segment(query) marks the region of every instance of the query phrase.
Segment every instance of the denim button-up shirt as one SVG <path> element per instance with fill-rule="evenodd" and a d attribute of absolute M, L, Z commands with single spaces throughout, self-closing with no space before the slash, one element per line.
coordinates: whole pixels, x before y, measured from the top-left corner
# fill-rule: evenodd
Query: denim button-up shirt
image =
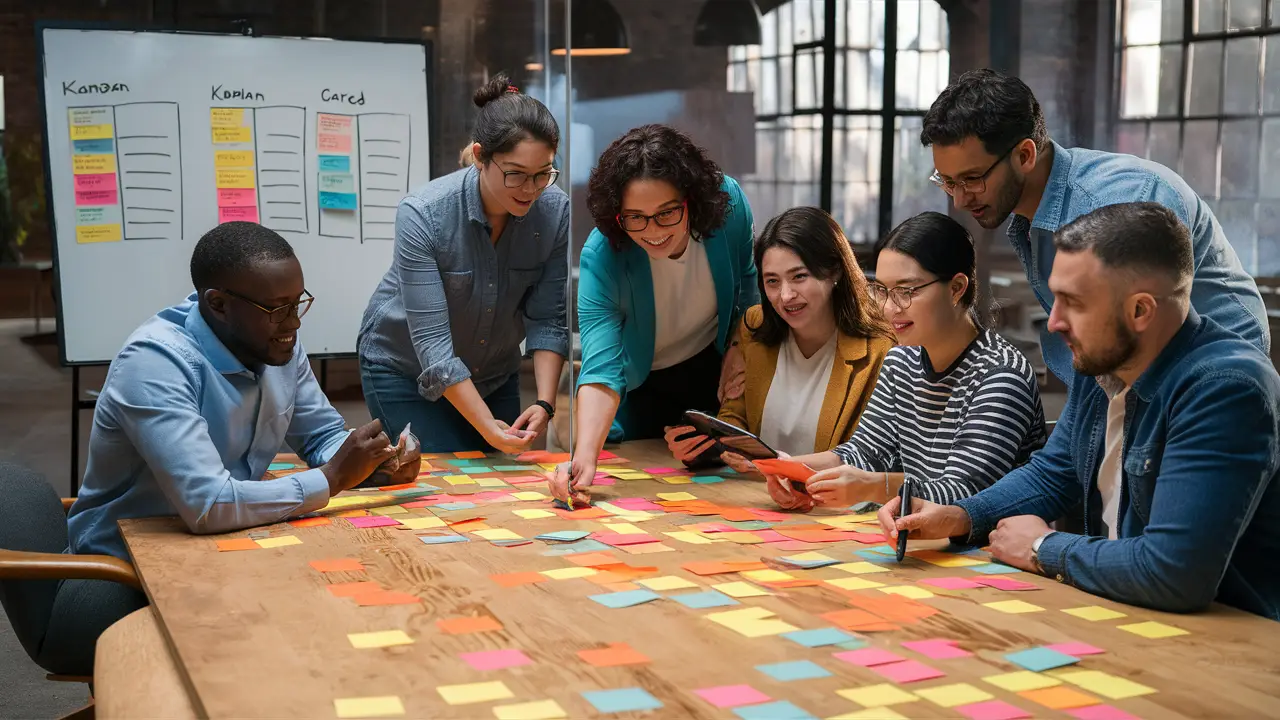
<path fill-rule="evenodd" d="M 1078 376 L 1071 387 L 1068 405 L 1044 449 L 992 487 L 956 503 L 967 511 L 973 524 L 969 542 L 981 545 L 1000 519 L 1018 515 L 1037 515 L 1049 523 L 1078 506 L 1084 507 L 1084 535 L 1056 532 L 1044 539 L 1037 554 L 1047 576 L 1113 600 L 1172 612 L 1198 611 L 1216 600 L 1280 621 L 1280 480 L 1280 376 L 1259 349 L 1192 310 L 1182 328 L 1131 388 L 1126 398 L 1118 540 L 1106 539 L 1096 478 L 1104 452 L 1109 395 L 1095 378 Z"/>
<path fill-rule="evenodd" d="M 1159 164 L 1127 155 L 1078 148 L 1066 149 L 1053 142 L 1054 157 L 1050 176 L 1034 219 L 1013 215 L 1006 232 L 1023 266 L 1032 289 L 1046 313 L 1052 308 L 1053 296 L 1047 285 L 1055 254 L 1053 235 L 1060 227 L 1100 207 L 1127 202 L 1153 201 L 1171 209 L 1191 231 L 1195 272 L 1191 300 L 1196 310 L 1225 328 L 1239 334 L 1268 354 L 1270 345 L 1269 327 L 1263 303 L 1255 281 L 1246 273 L 1210 209 L 1179 175 Z M 1041 346 L 1047 368 L 1070 387 L 1074 376 L 1071 353 L 1064 340 L 1046 329 L 1041 330 Z"/>
<path fill-rule="evenodd" d="M 470 378 L 481 396 L 488 395 L 520 369 L 520 343 L 524 340 L 526 353 L 547 349 L 568 358 L 569 346 L 566 311 L 568 227 L 568 196 L 552 185 L 537 198 L 524 218 L 511 216 L 497 243 L 492 242 L 480 194 L 478 170 L 474 166 L 437 179 L 402 200 L 397 213 L 394 261 L 365 309 L 357 350 L 364 361 L 390 368 L 418 382 L 420 396 L 437 401 L 448 387 Z"/>

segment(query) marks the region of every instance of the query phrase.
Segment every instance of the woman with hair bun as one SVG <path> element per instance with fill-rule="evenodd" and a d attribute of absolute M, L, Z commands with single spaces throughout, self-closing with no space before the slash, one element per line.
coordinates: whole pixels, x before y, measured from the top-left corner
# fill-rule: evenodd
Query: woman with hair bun
<path fill-rule="evenodd" d="M 365 309 L 358 344 L 362 386 L 370 413 L 393 438 L 409 423 L 426 452 L 492 448 L 507 453 L 526 451 L 552 418 L 560 374 L 569 349 L 565 300 L 568 236 L 568 196 L 554 184 L 559 172 L 553 166 L 560 138 L 558 125 L 544 104 L 516 89 L 501 73 L 475 92 L 474 103 L 480 108 L 473 132 L 472 165 L 435 180 L 404 198 L 397 209 L 394 261 Z M 522 341 L 534 361 L 538 401 L 521 411 L 519 376 Z"/>

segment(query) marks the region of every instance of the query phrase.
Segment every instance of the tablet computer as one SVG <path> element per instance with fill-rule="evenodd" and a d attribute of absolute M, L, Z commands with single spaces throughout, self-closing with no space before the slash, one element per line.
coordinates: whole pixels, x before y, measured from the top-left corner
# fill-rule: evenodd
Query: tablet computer
<path fill-rule="evenodd" d="M 756 436 L 744 430 L 705 413 L 697 411 L 687 411 L 684 415 L 685 422 L 695 428 L 698 434 L 704 435 L 715 442 L 718 456 L 721 452 L 734 452 L 750 460 L 779 457 L 776 452 Z"/>

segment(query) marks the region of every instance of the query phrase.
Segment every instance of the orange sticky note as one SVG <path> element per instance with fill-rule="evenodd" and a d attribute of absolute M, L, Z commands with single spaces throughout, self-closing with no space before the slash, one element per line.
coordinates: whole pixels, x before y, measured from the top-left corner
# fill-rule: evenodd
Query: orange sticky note
<path fill-rule="evenodd" d="M 481 459 L 486 457 L 484 452 L 480 451 L 464 451 L 460 452 L 455 452 L 454 455 L 457 459 Z"/>
<path fill-rule="evenodd" d="M 486 616 L 479 617 L 460 617 L 437 620 L 437 627 L 444 632 L 452 634 L 463 634 L 490 631 L 499 631 L 503 629 L 502 625 L 492 617 Z"/>
<path fill-rule="evenodd" d="M 618 559 L 602 552 L 568 555 L 567 559 L 574 564 L 585 567 L 597 567 L 603 565 L 608 565 L 621 564 Z"/>
<path fill-rule="evenodd" d="M 1097 705 L 1102 701 L 1095 697 L 1066 686 L 1059 686 L 1017 693 L 1022 697 L 1055 710 L 1062 710 Z"/>
<path fill-rule="evenodd" d="M 597 508 L 589 507 L 572 511 L 556 508 L 552 510 L 563 519 L 574 520 L 596 519 L 606 517 L 610 517 L 612 514 Z"/>
<path fill-rule="evenodd" d="M 383 591 L 379 583 L 371 581 L 364 581 L 362 582 L 355 582 L 332 584 L 327 586 L 327 590 L 333 595 L 337 597 L 355 597 L 362 594 Z"/>
<path fill-rule="evenodd" d="M 417 484 L 412 482 L 408 483 L 378 487 L 378 491 L 391 491 L 407 489 L 413 489 L 417 488 Z"/>
<path fill-rule="evenodd" d="M 625 643 L 613 643 L 605 648 L 578 651 L 578 655 L 589 664 L 599 667 L 608 667 L 624 665 L 642 664 L 650 662 L 649 658 L 640 653 Z"/>
<path fill-rule="evenodd" d="M 396 605 L 421 603 L 421 599 L 414 595 L 408 593 L 380 590 L 379 591 L 367 592 L 359 594 L 354 598 L 358 605 L 363 606 Z"/>
<path fill-rule="evenodd" d="M 840 628 L 862 631 L 878 631 L 897 630 L 898 626 L 887 622 L 881 618 L 865 610 L 855 608 L 827 613 L 820 616 Z"/>
<path fill-rule="evenodd" d="M 867 595 L 852 595 L 848 596 L 850 604 L 874 614 L 887 621 L 896 622 L 914 622 L 929 617 L 938 613 L 937 609 L 903 596 L 875 597 Z"/>
<path fill-rule="evenodd" d="M 233 551 L 254 550 L 261 548 L 255 540 L 247 538 L 241 538 L 239 539 L 222 540 L 216 541 L 216 545 L 219 552 Z"/>
<path fill-rule="evenodd" d="M 547 577 L 538 572 L 515 572 L 517 573 L 497 574 L 491 575 L 490 578 L 502 587 L 512 587 L 525 584 L 538 583 L 548 581 Z"/>
<path fill-rule="evenodd" d="M 362 571 L 365 569 L 362 563 L 354 559 L 331 559 L 329 560 L 323 560 L 313 561 L 309 563 L 312 568 L 320 572 L 347 572 Z"/>
<path fill-rule="evenodd" d="M 765 564 L 761 562 L 733 562 L 711 561 L 693 561 L 682 565 L 681 567 L 697 575 L 709 575 L 740 572 L 748 570 L 765 569 Z"/>
<path fill-rule="evenodd" d="M 314 527 L 330 525 L 332 521 L 327 517 L 315 517 L 313 518 L 307 518 L 289 521 L 288 524 L 296 528 Z"/>

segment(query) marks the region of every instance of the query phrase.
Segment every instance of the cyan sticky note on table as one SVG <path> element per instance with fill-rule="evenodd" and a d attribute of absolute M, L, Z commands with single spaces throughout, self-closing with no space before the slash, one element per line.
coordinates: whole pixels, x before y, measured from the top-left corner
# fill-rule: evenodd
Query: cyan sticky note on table
<path fill-rule="evenodd" d="M 883 562 L 894 559 L 894 555 L 887 555 L 871 550 L 864 549 L 855 551 L 854 554 L 866 560 L 873 562 Z"/>
<path fill-rule="evenodd" d="M 465 474 L 482 474 L 494 472 L 492 468 L 486 466 L 476 465 L 470 465 L 468 466 L 459 466 L 459 471 Z"/>
<path fill-rule="evenodd" d="M 730 521 L 725 523 L 738 530 L 745 531 L 750 531 L 767 529 L 776 524 L 762 520 L 752 520 L 750 521 Z"/>
<path fill-rule="evenodd" d="M 444 544 L 464 542 L 470 541 L 465 536 L 459 535 L 437 535 L 435 536 L 419 536 L 419 539 L 426 544 Z"/>
<path fill-rule="evenodd" d="M 619 689 L 581 692 L 582 696 L 600 712 L 605 713 L 616 713 L 659 709 L 663 707 L 663 703 L 646 691 L 640 688 L 623 688 Z"/>
<path fill-rule="evenodd" d="M 583 539 L 592 533 L 588 531 L 568 530 L 561 530 L 537 535 L 535 539 L 546 540 L 550 540 L 564 542 L 571 542 Z"/>
<path fill-rule="evenodd" d="M 474 502 L 463 502 L 441 503 L 434 506 L 437 509 L 451 511 L 471 509 L 477 506 Z"/>
<path fill-rule="evenodd" d="M 591 552 L 605 552 L 615 550 L 612 547 L 593 539 L 584 539 L 577 542 L 569 543 L 549 548 L 541 553 L 544 556 L 561 556 Z"/>
<path fill-rule="evenodd" d="M 1038 672 L 1074 664 L 1079 662 L 1079 658 L 1045 647 L 1039 647 L 1004 655 L 1005 659 L 1026 669 L 1033 672 Z"/>
<path fill-rule="evenodd" d="M 476 459 L 464 458 L 460 458 L 458 459 L 447 459 L 445 462 L 456 467 L 460 467 L 478 464 L 483 464 Z"/>
<path fill-rule="evenodd" d="M 803 660 L 756 666 L 756 669 L 779 681 L 789 681 L 829 677 L 832 673 L 811 661 Z"/>
<path fill-rule="evenodd" d="M 538 468 L 526 465 L 494 465 L 493 470 L 500 472 L 515 472 L 536 471 Z"/>
<path fill-rule="evenodd" d="M 270 471 L 274 471 L 294 469 L 295 465 L 291 463 L 282 463 L 273 463 L 269 464 L 268 469 Z"/>
<path fill-rule="evenodd" d="M 691 478 L 694 483 L 703 484 L 711 484 L 725 482 L 724 478 L 717 476 L 694 476 Z"/>
<path fill-rule="evenodd" d="M 743 720 L 815 720 L 815 716 L 788 701 L 774 702 L 741 707 L 734 709 L 734 713 Z"/>
<path fill-rule="evenodd" d="M 896 548 L 885 545 L 880 545 L 865 549 L 868 552 L 875 553 L 884 556 L 892 557 L 896 559 Z"/>
<path fill-rule="evenodd" d="M 987 563 L 989 564 L 970 566 L 965 569 L 984 574 L 1004 574 L 1021 573 L 1020 569 L 997 563 Z"/>
<path fill-rule="evenodd" d="M 357 207 L 357 195 L 354 193 L 344 193 L 321 191 L 319 194 L 319 208 L 327 210 L 355 210 Z"/>
<path fill-rule="evenodd" d="M 616 609 L 629 607 L 662 598 L 658 594 L 648 590 L 631 590 L 590 596 L 591 599 L 607 607 Z"/>
<path fill-rule="evenodd" d="M 829 645 L 835 645 L 856 639 L 853 636 L 841 630 L 834 628 L 821 628 L 820 629 L 793 631 L 795 632 L 784 633 L 783 637 L 806 647 L 819 647 Z"/>
<path fill-rule="evenodd" d="M 738 605 L 738 601 L 718 591 L 711 590 L 709 591 L 670 596 L 670 599 L 677 601 L 692 609 L 702 609 L 716 607 Z"/>

